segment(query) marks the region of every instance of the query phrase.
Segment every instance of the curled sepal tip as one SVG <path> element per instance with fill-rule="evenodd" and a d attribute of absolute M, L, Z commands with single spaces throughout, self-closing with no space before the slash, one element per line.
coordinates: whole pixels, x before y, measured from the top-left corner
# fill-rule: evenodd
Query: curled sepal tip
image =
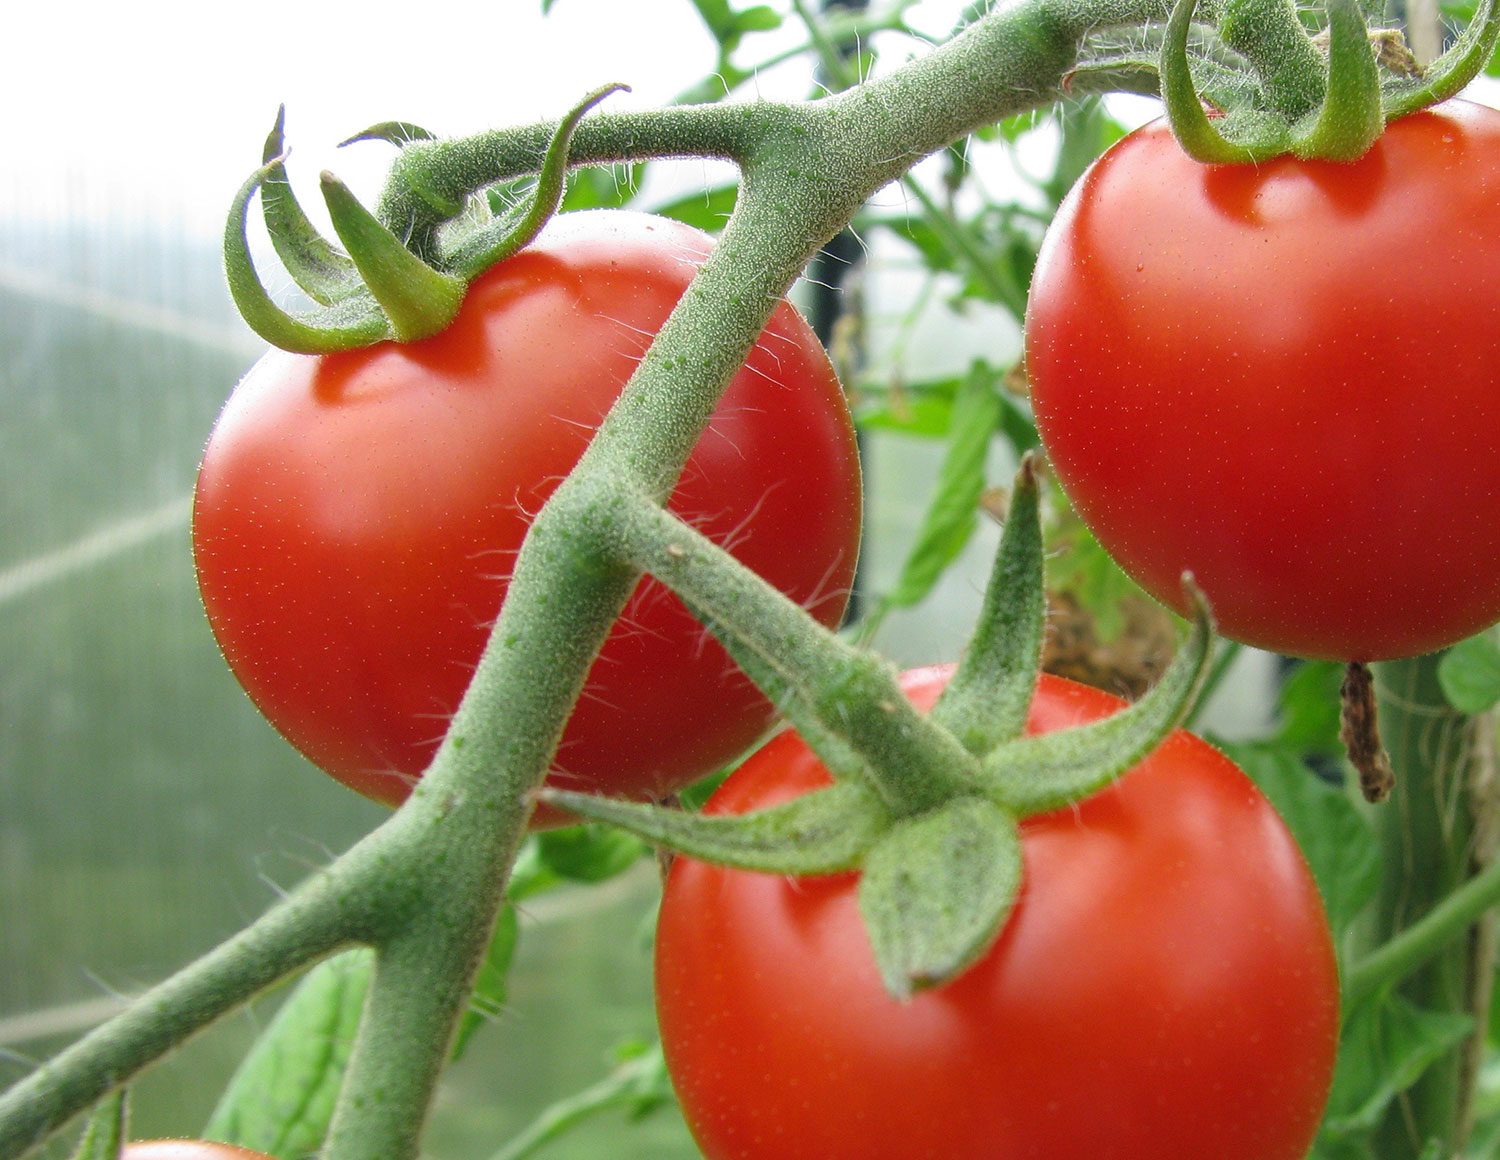
<path fill-rule="evenodd" d="M 856 868 L 865 854 L 891 825 L 890 815 L 875 792 L 858 782 L 842 782 L 769 808 L 742 815 L 707 815 L 547 788 L 538 791 L 538 800 L 591 820 L 610 823 L 653 844 L 712 863 L 738 869 L 797 876 L 833 873 Z"/>
<path fill-rule="evenodd" d="M 401 147 L 413 141 L 426 140 L 437 140 L 436 135 L 422 127 L 406 121 L 392 120 L 372 125 L 340 142 L 340 148 L 363 141 L 381 141 Z"/>
<path fill-rule="evenodd" d="M 1159 75 L 1161 95 L 1169 124 L 1175 137 L 1189 156 L 1203 163 L 1241 163 L 1256 160 L 1258 155 L 1246 146 L 1232 142 L 1220 132 L 1208 115 L 1200 99 L 1190 68 L 1188 53 L 1189 34 L 1197 0 L 1175 0 L 1167 25 L 1160 53 Z"/>
<path fill-rule="evenodd" d="M 1367 151 L 1384 130 L 1385 116 L 1382 108 L 1380 74 L 1370 43 L 1369 30 L 1356 0 L 1327 0 L 1328 24 L 1328 85 L 1323 105 L 1312 120 L 1310 128 L 1295 137 L 1290 148 L 1296 156 L 1341 161 L 1355 161 Z"/>
<path fill-rule="evenodd" d="M 293 315 L 276 304 L 261 282 L 250 253 L 247 236 L 248 205 L 280 158 L 256 170 L 239 189 L 226 222 L 224 241 L 226 278 L 238 311 L 252 329 L 271 344 L 293 352 L 319 354 L 361 347 L 392 336 L 389 324 L 362 290 L 309 313 Z"/>
<path fill-rule="evenodd" d="M 1023 875 L 1021 847 L 1016 820 L 990 800 L 963 796 L 927 812 L 900 820 L 867 854 L 858 888 L 859 907 L 886 990 L 897 1000 L 908 1000 L 914 992 L 940 985 L 969 967 L 991 946 L 1013 908 Z"/>
<path fill-rule="evenodd" d="M 554 131 L 545 154 L 529 204 L 518 221 L 508 217 L 498 220 L 489 227 L 471 234 L 454 253 L 449 265 L 462 276 L 471 278 L 517 252 L 533 240 L 557 210 L 565 191 L 569 149 L 573 133 L 587 112 L 611 94 L 629 91 L 629 86 L 615 82 L 589 94 L 564 116 Z"/>
<path fill-rule="evenodd" d="M 263 148 L 264 177 L 260 186 L 262 210 L 269 236 L 278 255 L 293 281 L 316 302 L 329 306 L 353 293 L 359 288 L 359 274 L 352 261 L 320 235 L 304 213 L 291 188 L 285 169 L 285 109 L 282 105 Z"/>
<path fill-rule="evenodd" d="M 462 303 L 467 287 L 467 280 L 435 269 L 407 249 L 400 239 L 359 202 L 349 189 L 330 172 L 322 173 L 321 188 L 334 228 L 368 289 L 389 322 L 393 338 L 407 343 L 440 333 L 452 320 Z"/>
<path fill-rule="evenodd" d="M 1081 800 L 1108 785 L 1153 751 L 1190 711 L 1205 674 L 1213 637 L 1211 615 L 1207 601 L 1188 573 L 1182 579 L 1193 614 L 1191 629 L 1166 673 L 1152 690 L 1137 703 L 1104 720 L 1040 736 L 1020 738 L 997 747 L 985 760 L 983 775 L 990 796 L 1021 818 L 1044 812 Z"/>
<path fill-rule="evenodd" d="M 1370 43 L 1369 31 L 1357 0 L 1328 0 L 1328 58 L 1322 98 L 1315 110 L 1293 122 L 1269 109 L 1238 105 L 1218 120 L 1208 116 L 1193 78 L 1188 51 L 1189 33 L 1196 0 L 1175 0 L 1162 45 L 1160 59 L 1161 92 L 1170 127 L 1187 154 L 1208 164 L 1260 162 L 1282 154 L 1349 162 L 1363 155 L 1378 138 L 1385 125 L 1380 74 Z"/>
<path fill-rule="evenodd" d="M 1455 96 L 1483 70 L 1494 55 L 1500 36 L 1500 7 L 1495 0 L 1484 0 L 1452 46 L 1417 76 L 1393 78 L 1386 82 L 1384 97 L 1385 116 L 1390 120 Z"/>
<path fill-rule="evenodd" d="M 952 678 L 931 713 L 932 720 L 953 732 L 971 753 L 984 754 L 999 743 L 1021 735 L 1035 687 L 1046 622 L 1044 559 L 1037 458 L 1030 452 L 1023 457 L 1013 485 L 1008 514 L 983 601 L 978 627 Z"/>

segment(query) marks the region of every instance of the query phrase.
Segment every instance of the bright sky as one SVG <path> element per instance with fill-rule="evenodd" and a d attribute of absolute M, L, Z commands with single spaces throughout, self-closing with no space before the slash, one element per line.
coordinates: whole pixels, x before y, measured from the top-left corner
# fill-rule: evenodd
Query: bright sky
<path fill-rule="evenodd" d="M 610 98 L 611 109 L 660 104 L 702 75 L 714 61 L 713 45 L 688 0 L 557 0 L 544 20 L 540 0 L 436 1 L 419 9 L 420 22 L 396 16 L 396 5 L 295 0 L 220 5 L 199 0 L 76 0 L 67 4 L 17 4 L 9 14 L 0 60 L 0 104 L 8 113 L 0 175 L 0 208 L 29 215 L 110 211 L 127 217 L 170 218 L 189 231 L 217 234 L 234 190 L 255 165 L 278 104 L 287 104 L 292 180 L 302 189 L 314 189 L 316 172 L 331 167 L 358 190 L 373 196 L 390 151 L 377 143 L 336 151 L 335 143 L 377 120 L 407 119 L 446 136 L 559 115 L 591 88 L 619 80 L 634 91 Z M 917 20 L 934 31 L 951 26 L 958 0 L 928 0 Z M 799 32 L 794 21 L 765 43 L 785 43 Z M 776 96 L 802 96 L 802 82 Z"/>
<path fill-rule="evenodd" d="M 332 168 L 367 199 L 373 199 L 391 152 L 373 142 L 338 151 L 335 143 L 375 121 L 404 118 L 447 136 L 559 115 L 589 90 L 619 80 L 634 90 L 608 99 L 612 109 L 659 105 L 704 74 L 714 59 L 713 47 L 689 0 L 555 0 L 550 16 L 541 17 L 541 0 L 432 0 L 417 23 L 395 16 L 396 5 L 305 0 L 265 0 L 241 5 L 189 0 L 77 0 L 11 5 L 0 50 L 0 105 L 8 114 L 0 165 L 0 216 L 166 221 L 188 234 L 217 237 L 235 189 L 254 167 L 279 103 L 287 104 L 292 179 L 317 218 L 316 174 Z M 964 0 L 925 0 L 908 15 L 913 24 L 939 37 L 951 28 Z M 790 17 L 784 28 L 741 51 L 744 62 L 801 40 L 801 27 Z M 759 78 L 763 95 L 793 97 L 806 93 L 806 75 Z M 791 0 L 768 0 L 785 11 Z"/>

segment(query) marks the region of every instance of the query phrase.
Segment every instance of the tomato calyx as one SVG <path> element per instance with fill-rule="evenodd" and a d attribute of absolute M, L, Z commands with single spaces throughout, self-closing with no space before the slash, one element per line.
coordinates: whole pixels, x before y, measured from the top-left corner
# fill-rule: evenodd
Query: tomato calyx
<path fill-rule="evenodd" d="M 1280 155 L 1353 162 L 1367 152 L 1390 121 L 1457 95 L 1481 71 L 1500 41 L 1500 14 L 1494 0 L 1484 0 L 1455 44 L 1425 68 L 1418 64 L 1396 29 L 1369 28 L 1358 0 L 1326 0 L 1324 28 L 1308 33 L 1293 5 L 1277 0 L 1174 0 L 1167 26 L 1119 41 L 1117 29 L 1088 46 L 1066 84 L 1072 91 L 1137 91 L 1161 96 L 1173 134 L 1191 158 L 1209 164 L 1261 162 Z"/>
<path fill-rule="evenodd" d="M 495 216 L 477 198 L 456 199 L 420 185 L 414 187 L 438 222 L 455 222 L 453 236 L 434 262 L 417 255 L 402 236 L 368 209 L 332 173 L 322 173 L 320 190 L 342 249 L 320 235 L 298 203 L 287 177 L 283 106 L 265 143 L 262 163 L 238 190 L 224 232 L 225 273 L 237 308 L 251 329 L 273 345 L 295 353 L 326 354 L 369 346 L 382 341 L 413 342 L 440 334 L 455 319 L 471 280 L 533 241 L 557 209 L 564 193 L 570 138 L 585 114 L 608 95 L 627 88 L 616 83 L 591 93 L 561 120 L 553 132 L 530 200 L 514 212 Z M 270 239 L 293 281 L 317 304 L 312 310 L 294 314 L 276 304 L 256 271 L 247 236 L 249 205 L 258 191 Z M 434 138 L 432 134 L 406 121 L 378 123 L 340 143 L 377 140 L 401 146 Z"/>
<path fill-rule="evenodd" d="M 834 785 L 750 813 L 731 816 L 694 813 L 550 789 L 540 791 L 539 800 L 593 820 L 609 822 L 669 850 L 737 869 L 801 876 L 860 871 L 859 906 L 886 989 L 899 1000 L 953 978 L 982 956 L 1004 926 L 1022 880 L 1019 825 L 1027 817 L 1065 807 L 1105 788 L 1154 750 L 1191 707 L 1207 666 L 1212 637 L 1209 607 L 1188 576 L 1183 579 L 1195 614 L 1189 635 L 1160 682 L 1142 700 L 1109 718 L 1040 736 L 1022 735 L 1037 682 L 1046 611 L 1037 473 L 1029 456 L 1021 468 L 975 636 L 929 715 L 920 715 L 898 693 L 899 705 L 881 690 L 882 663 L 819 628 L 830 670 L 812 679 L 766 659 L 785 638 L 778 627 L 757 638 L 759 616 L 744 617 L 731 628 L 718 610 L 702 607 L 704 589 L 662 567 L 654 574 L 679 592 L 745 671 L 774 700 L 833 777 Z M 674 542 L 662 550 L 663 559 L 681 560 L 688 551 Z"/>

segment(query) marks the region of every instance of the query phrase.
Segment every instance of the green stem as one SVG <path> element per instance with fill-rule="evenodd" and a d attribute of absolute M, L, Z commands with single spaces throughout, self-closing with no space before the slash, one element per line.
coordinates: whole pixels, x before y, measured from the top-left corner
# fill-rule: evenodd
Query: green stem
<path fill-rule="evenodd" d="M 465 1010 L 473 977 L 492 933 L 494 913 L 486 890 L 468 918 L 434 908 L 379 951 L 367 1003 L 322 1155 L 325 1160 L 386 1160 L 391 1156 L 417 1156 L 419 1136 L 461 1014 Z"/>
<path fill-rule="evenodd" d="M 23 1156 L 78 1112 L 122 1084 L 207 1025 L 303 967 L 370 932 L 380 902 L 345 860 L 314 878 L 249 927 L 142 996 L 123 1013 L 88 1034 L 0 1096 L 0 1158 Z"/>
<path fill-rule="evenodd" d="M 659 1044 L 640 1056 L 630 1060 L 613 1073 L 590 1087 L 552 1105 L 505 1147 L 492 1156 L 490 1160 L 527 1160 L 538 1153 L 548 1143 L 562 1135 L 582 1121 L 610 1108 L 637 1109 L 657 1102 L 668 1103 L 672 1097 Z"/>
<path fill-rule="evenodd" d="M 1500 863 L 1492 863 L 1481 873 L 1450 894 L 1419 920 L 1406 928 L 1376 950 L 1368 954 L 1346 972 L 1344 986 L 1345 999 L 1352 1004 L 1406 978 L 1466 935 L 1484 914 L 1500 903 Z"/>
<path fill-rule="evenodd" d="M 902 693 L 894 667 L 870 653 L 848 646 L 803 609 L 717 546 L 656 505 L 621 497 L 622 525 L 629 551 L 637 562 L 746 646 L 812 708 L 822 725 L 865 758 L 868 773 L 897 816 L 925 809 L 974 784 L 978 763 L 953 735 L 916 710 Z"/>
<path fill-rule="evenodd" d="M 1389 800 L 1371 812 L 1382 844 L 1385 869 L 1375 907 L 1369 946 L 1394 945 L 1395 970 L 1404 956 L 1417 954 L 1418 940 L 1441 935 L 1445 942 L 1400 982 L 1401 993 L 1420 1008 L 1437 1012 L 1468 1013 L 1473 959 L 1469 939 L 1455 937 L 1442 925 L 1462 915 L 1463 902 L 1451 907 L 1446 900 L 1461 890 L 1470 876 L 1473 823 L 1468 801 L 1469 719 L 1449 708 L 1437 677 L 1437 655 L 1379 665 L 1380 725 L 1398 781 Z M 1464 1079 L 1462 1048 L 1440 1059 L 1399 1100 L 1375 1136 L 1372 1154 L 1382 1160 L 1413 1160 L 1432 1138 L 1452 1144 L 1469 1098 Z M 1383 960 L 1375 956 L 1370 971 L 1365 980 L 1374 980 Z M 1467 892 L 1461 897 L 1471 903 L 1477 896 Z"/>

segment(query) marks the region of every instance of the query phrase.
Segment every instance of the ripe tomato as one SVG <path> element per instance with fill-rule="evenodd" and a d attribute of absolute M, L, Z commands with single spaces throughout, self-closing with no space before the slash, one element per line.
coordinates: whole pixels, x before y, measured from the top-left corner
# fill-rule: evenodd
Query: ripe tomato
<path fill-rule="evenodd" d="M 1352 164 L 1282 158 L 1256 165 L 1202 165 L 1188 158 L 1159 121 L 1127 137 L 1101 157 L 1070 193 L 1041 250 L 1028 308 L 1026 357 L 1038 426 L 1051 463 L 1078 512 L 1121 566 L 1158 599 L 1182 609 L 1180 574 L 1190 569 L 1212 602 L 1221 633 L 1246 643 L 1305 657 L 1366 661 L 1421 654 L 1470 636 L 1500 618 L 1500 332 L 1500 113 L 1457 101 L 1394 121 L 1367 156 Z"/>
<path fill-rule="evenodd" d="M 165 1139 L 125 1144 L 119 1160 L 273 1160 L 262 1153 L 227 1144 L 188 1139 Z"/>
<path fill-rule="evenodd" d="M 712 244 L 708 236 L 675 222 L 634 213 L 600 211 L 559 216 L 532 246 L 475 280 L 456 322 L 434 339 L 319 357 L 270 352 L 232 394 L 208 443 L 198 483 L 192 526 L 203 604 L 228 663 L 265 716 L 314 763 L 367 796 L 396 805 L 429 761 L 482 651 L 529 520 L 571 467 Z M 671 500 L 671 507 L 830 625 L 842 614 L 858 551 L 861 488 L 851 419 L 828 358 L 799 314 L 783 302 L 731 385 Z M 670 592 L 648 581 L 639 587 L 593 669 L 557 754 L 554 784 L 621 795 L 661 795 L 717 767 L 752 742 L 771 718 L 771 708 Z"/>
<path fill-rule="evenodd" d="M 854 874 L 792 880 L 676 859 L 665 887 L 657 941 L 657 1001 L 665 1057 L 690 1128 L 709 1160 L 1163 1160 L 1301 1160 L 1312 1141 L 1330 1085 L 1338 1031 L 1338 975 L 1326 918 L 1305 862 L 1272 807 L 1237 767 L 1198 738 L 1180 731 L 1114 785 L 1075 806 L 1023 822 L 1024 882 L 1016 907 L 996 944 L 976 965 L 948 984 L 898 1005 L 883 990 L 857 910 Z M 732 815 L 785 800 L 827 782 L 827 773 L 794 733 L 776 736 L 727 780 L 706 809 Z M 1043 733 L 1108 716 L 1124 702 L 1086 686 L 1044 675 L 1028 728 Z M 906 675 L 907 694 L 924 709 L 934 701 L 950 670 L 929 668 Z"/>

